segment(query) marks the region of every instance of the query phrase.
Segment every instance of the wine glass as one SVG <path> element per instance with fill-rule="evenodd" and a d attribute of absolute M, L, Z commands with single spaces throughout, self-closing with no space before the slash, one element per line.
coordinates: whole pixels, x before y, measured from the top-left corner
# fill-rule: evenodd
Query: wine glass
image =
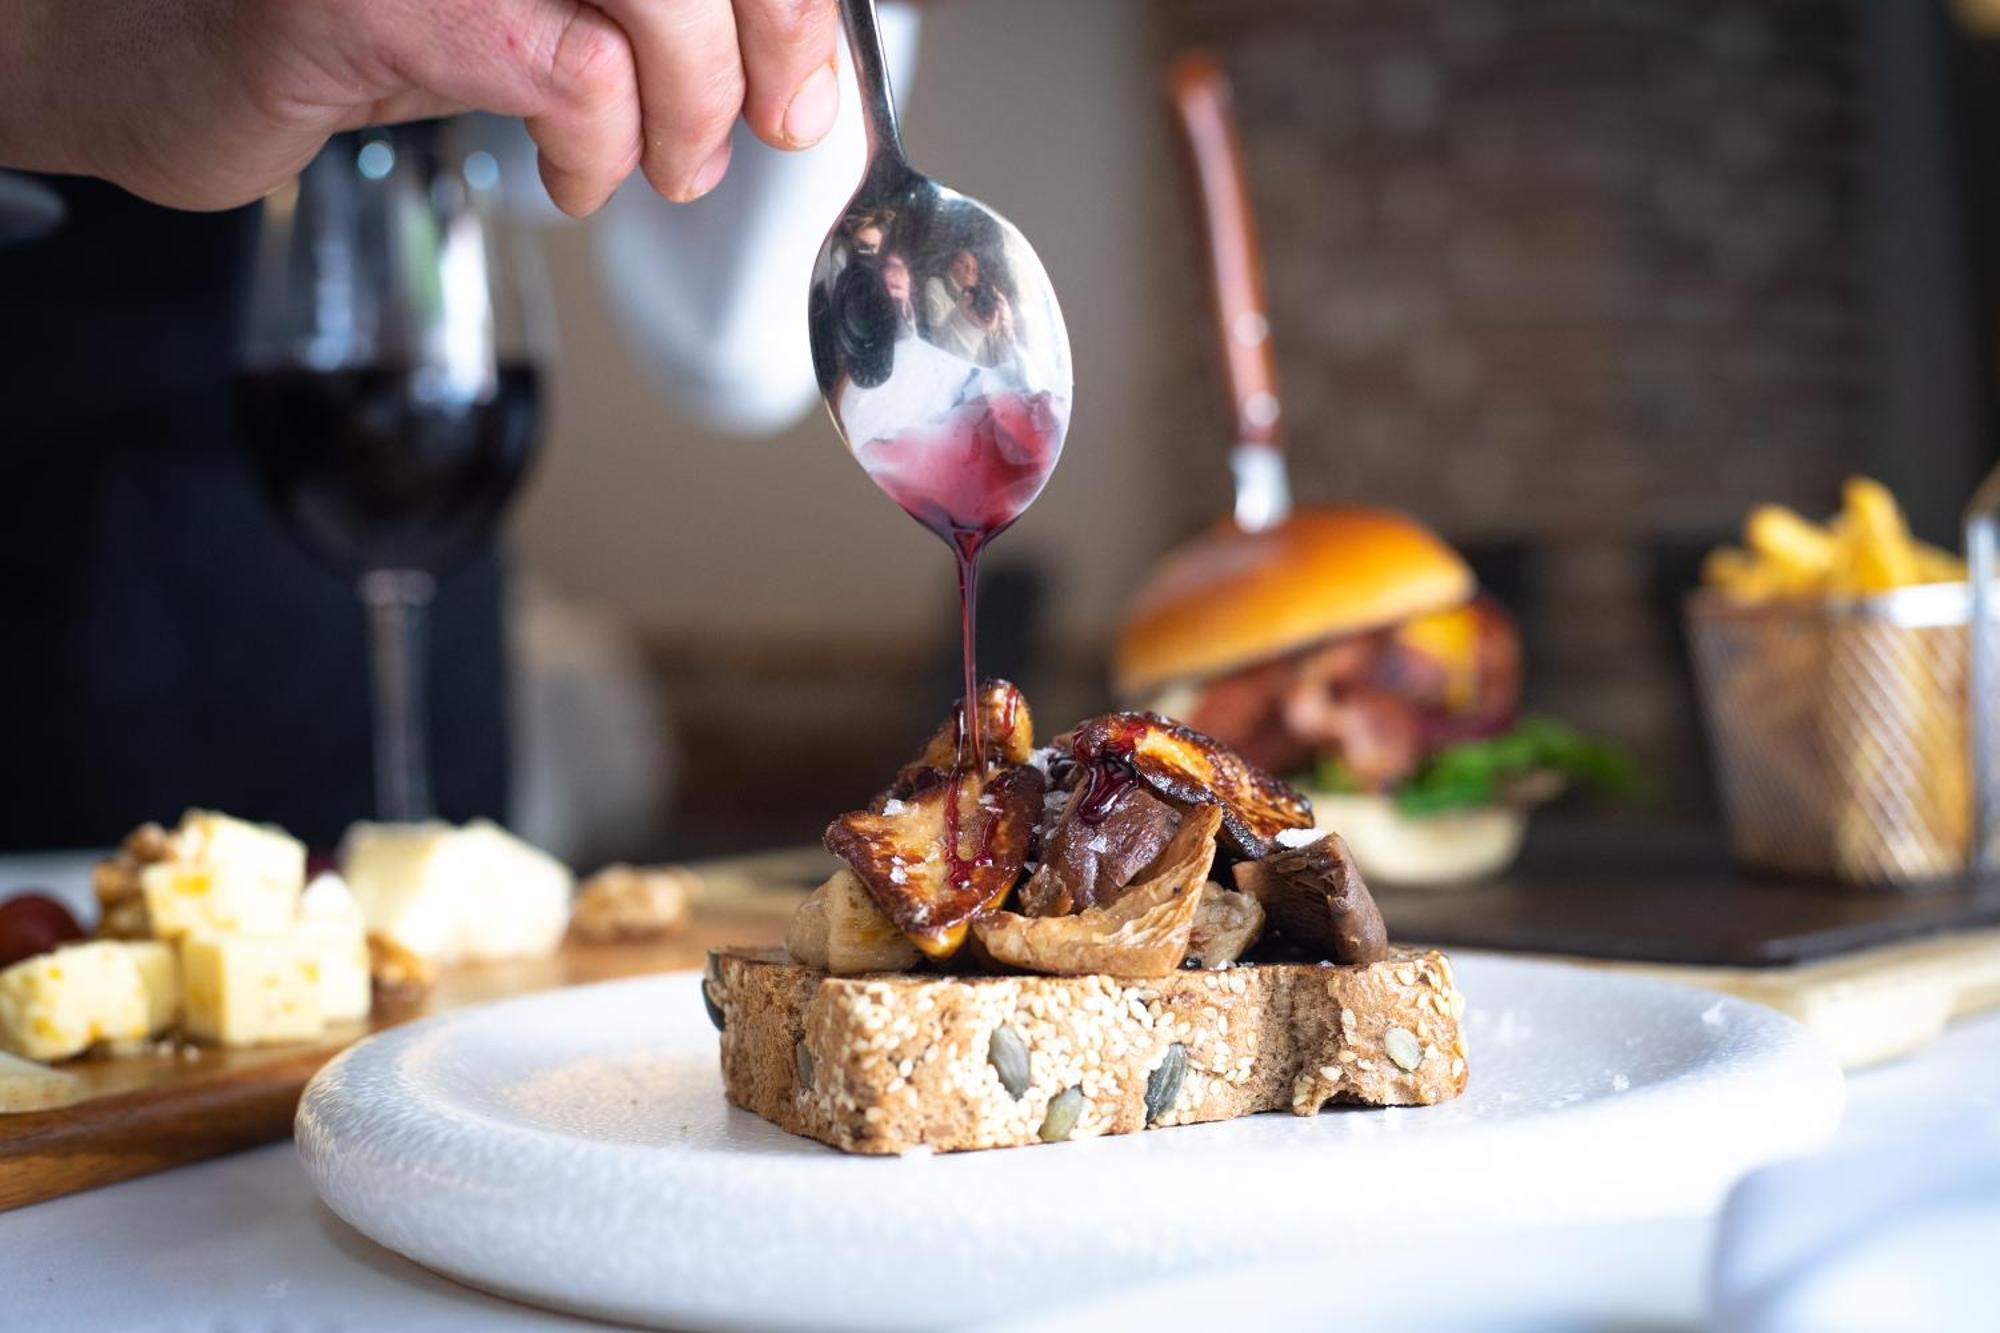
<path fill-rule="evenodd" d="M 499 162 L 475 145 L 465 122 L 443 121 L 340 134 L 287 186 L 265 201 L 236 382 L 240 430 L 266 497 L 287 529 L 322 564 L 355 582 L 370 624 L 376 817 L 401 823 L 432 815 L 424 683 L 426 614 L 439 578 L 486 547 L 528 464 L 538 434 L 538 375 L 548 323 L 538 258 L 501 208 Z"/>

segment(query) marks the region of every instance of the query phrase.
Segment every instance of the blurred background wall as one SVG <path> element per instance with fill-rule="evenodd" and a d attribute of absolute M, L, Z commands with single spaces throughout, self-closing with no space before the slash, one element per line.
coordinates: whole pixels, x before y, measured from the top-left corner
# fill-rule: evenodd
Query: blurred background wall
<path fill-rule="evenodd" d="M 1041 502 L 993 551 L 987 598 L 987 662 L 1021 678 L 1051 723 L 1104 701 L 1102 664 L 1120 603 L 1153 556 L 1224 508 L 1224 420 L 1178 170 L 1167 144 L 1154 75 L 1167 54 L 1191 42 L 1217 48 L 1233 75 L 1264 242 L 1285 413 L 1304 497 L 1407 507 L 1462 544 L 1529 632 L 1533 700 L 1635 748 L 1674 814 L 1700 815 L 1708 801 L 1675 612 L 1699 554 L 1763 499 L 1823 512 L 1848 471 L 1869 469 L 1902 490 L 1924 535 L 1942 539 L 1992 450 L 1991 60 L 1978 4 L 1952 10 L 1928 0 L 1095 0 L 930 3 L 905 131 L 917 162 L 1002 209 L 1033 239 L 1062 294 L 1077 363 L 1077 410 L 1066 457 Z M 680 758 L 659 842 L 680 852 L 812 838 L 829 812 L 866 795 L 955 695 L 951 565 L 935 541 L 876 494 L 818 413 L 770 440 L 709 436 L 659 398 L 617 338 L 583 226 L 550 234 L 563 340 L 549 448 L 512 531 L 516 568 L 628 630 L 672 717 Z"/>

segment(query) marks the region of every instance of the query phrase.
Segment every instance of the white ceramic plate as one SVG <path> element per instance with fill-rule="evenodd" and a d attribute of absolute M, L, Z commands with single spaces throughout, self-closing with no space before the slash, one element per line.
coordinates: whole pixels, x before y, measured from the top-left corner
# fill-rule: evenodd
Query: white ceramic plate
<path fill-rule="evenodd" d="M 364 1041 L 328 1065 L 308 1087 L 297 1118 L 298 1148 L 326 1203 L 366 1235 L 416 1261 L 482 1288 L 571 1311 L 686 1327 L 896 1327 L 1007 1320 L 1102 1297 L 1124 1283 L 1329 1253 L 1354 1240 L 1704 1212 L 1745 1169 L 1824 1144 L 1837 1123 L 1843 1090 L 1837 1065 L 1799 1026 L 1770 1010 L 1680 987 L 1550 964 L 1465 955 L 1455 970 L 1469 1002 L 1470 1091 L 1435 1108 L 1330 1111 L 1309 1120 L 1281 1114 L 1057 1145 L 924 1158 L 850 1158 L 726 1106 L 696 974 L 663 976 L 524 997 L 425 1021 Z"/>

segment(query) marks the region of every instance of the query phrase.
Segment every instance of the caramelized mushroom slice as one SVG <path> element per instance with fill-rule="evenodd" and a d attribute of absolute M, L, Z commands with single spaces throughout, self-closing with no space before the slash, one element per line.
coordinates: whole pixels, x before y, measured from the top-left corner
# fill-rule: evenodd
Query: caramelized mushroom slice
<path fill-rule="evenodd" d="M 981 742 L 989 767 L 1025 764 L 1033 750 L 1032 717 L 1023 693 L 1009 681 L 994 679 L 983 682 L 979 691 Z M 957 766 L 964 705 L 962 698 L 953 707 L 949 718 L 931 735 L 917 759 L 900 770 L 888 790 L 876 802 L 877 811 L 887 800 L 907 798 L 935 774 L 952 772 Z"/>
<path fill-rule="evenodd" d="M 1289 939 L 1335 962 L 1357 964 L 1379 962 L 1387 953 L 1387 937 L 1382 917 L 1342 837 L 1332 833 L 1303 846 L 1282 850 L 1261 861 L 1240 863 L 1233 869 L 1238 888 L 1260 901 L 1275 928 Z"/>
<path fill-rule="evenodd" d="M 1206 735 L 1151 714 L 1114 713 L 1090 720 L 1075 730 L 1074 751 L 1079 761 L 1113 770 L 1124 764 L 1158 794 L 1181 805 L 1217 805 L 1223 810 L 1223 842 L 1236 854 L 1256 861 L 1269 854 L 1276 834 L 1284 829 L 1309 827 L 1312 822 L 1311 804 L 1301 794 Z M 1094 779 L 1086 777 L 1085 792 Z"/>
<path fill-rule="evenodd" d="M 1113 902 L 1144 869 L 1153 863 L 1174 835 L 1182 819 L 1178 810 L 1132 783 L 1102 809 L 1071 799 L 1042 851 L 1042 863 L 1021 891 L 1021 911 L 1030 916 L 1064 915 Z"/>
<path fill-rule="evenodd" d="M 1043 775 L 1029 766 L 1013 766 L 983 773 L 933 774 L 906 798 L 888 798 L 879 810 L 849 813 L 835 820 L 823 835 L 826 849 L 846 861 L 881 911 L 919 949 L 933 958 L 948 958 L 962 944 L 969 919 L 980 910 L 1000 904 L 1019 879 L 1044 790 Z"/>
<path fill-rule="evenodd" d="M 982 913 L 971 925 L 981 950 L 996 962 L 1028 971 L 1056 975 L 1106 974 L 1134 978 L 1166 976 L 1178 968 L 1187 953 L 1202 890 L 1215 853 L 1215 836 L 1223 818 L 1219 807 L 1203 806 L 1188 815 L 1154 865 L 1114 903 L 1070 915 L 1033 917 L 1002 911 Z"/>
<path fill-rule="evenodd" d="M 918 960 L 918 951 L 876 905 L 861 881 L 850 869 L 840 869 L 814 892 L 794 915 L 786 946 L 796 962 L 836 975 L 909 970 Z"/>
<path fill-rule="evenodd" d="M 1213 968 L 1237 962 L 1246 954 L 1262 932 L 1267 915 L 1260 903 L 1248 894 L 1229 889 L 1211 880 L 1203 886 L 1197 907 L 1186 959 L 1188 965 Z"/>

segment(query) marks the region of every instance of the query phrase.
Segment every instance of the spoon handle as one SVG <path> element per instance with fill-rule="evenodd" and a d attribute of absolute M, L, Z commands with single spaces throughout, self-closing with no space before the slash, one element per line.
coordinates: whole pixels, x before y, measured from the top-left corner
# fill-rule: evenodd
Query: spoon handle
<path fill-rule="evenodd" d="M 874 0 L 842 0 L 841 6 L 850 54 L 855 68 L 869 153 L 867 176 L 869 183 L 885 183 L 893 176 L 908 171 L 879 28 Z"/>

